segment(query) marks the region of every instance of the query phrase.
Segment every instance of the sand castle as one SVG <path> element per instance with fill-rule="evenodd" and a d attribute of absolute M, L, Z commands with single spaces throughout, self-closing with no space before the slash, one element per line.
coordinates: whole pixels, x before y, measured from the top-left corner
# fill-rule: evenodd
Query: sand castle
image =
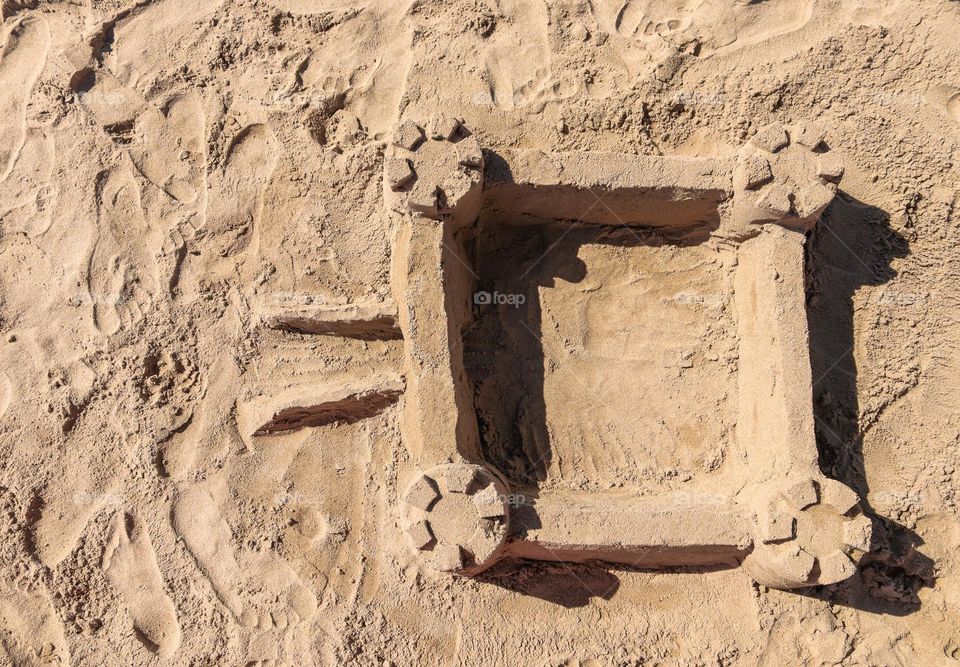
<path fill-rule="evenodd" d="M 399 128 L 385 168 L 385 192 L 395 228 L 393 283 L 405 345 L 407 383 L 402 421 L 403 437 L 424 471 L 411 481 L 401 501 L 409 542 L 433 568 L 457 574 L 476 574 L 503 558 L 573 561 L 598 560 L 643 567 L 686 565 L 741 565 L 759 583 L 780 589 L 838 582 L 852 575 L 858 558 L 870 548 L 871 526 L 851 488 L 823 476 L 817 465 L 804 293 L 804 235 L 834 197 L 844 166 L 822 144 L 823 137 L 809 126 L 767 126 L 730 159 L 670 157 L 518 150 L 481 152 L 475 137 L 457 122 L 440 116 L 423 127 L 406 120 Z M 740 382 L 737 440 L 750 477 L 729 482 L 729 496 L 720 500 L 710 494 L 702 504 L 672 495 L 636 498 L 620 493 L 535 492 L 532 501 L 511 506 L 509 484 L 484 458 L 463 357 L 462 332 L 470 326 L 476 287 L 464 238 L 484 210 L 507 211 L 530 222 L 571 219 L 585 224 L 692 229 L 706 225 L 736 244 L 735 298 L 740 344 Z"/>
<path fill-rule="evenodd" d="M 687 566 L 741 567 L 761 585 L 785 589 L 838 582 L 852 576 L 859 558 L 870 549 L 872 525 L 853 490 L 821 473 L 817 461 L 804 287 L 804 236 L 834 198 L 844 167 L 823 143 L 823 135 L 808 125 L 765 126 L 730 158 L 661 157 L 604 153 L 550 153 L 534 150 L 484 150 L 461 122 L 440 114 L 422 125 L 406 119 L 397 129 L 384 166 L 385 203 L 392 233 L 392 305 L 307 306 L 266 313 L 267 326 L 301 332 L 404 342 L 403 377 L 385 377 L 374 386 L 331 388 L 307 397 L 297 393 L 249 412 L 242 429 L 248 436 L 337 421 L 363 419 L 404 396 L 400 425 L 403 441 L 418 467 L 399 500 L 399 523 L 409 544 L 430 568 L 459 575 L 476 575 L 503 559 L 606 562 L 644 568 Z M 522 230 L 550 224 L 632 229 L 719 240 L 734 252 L 733 296 L 738 352 L 734 469 L 700 486 L 695 478 L 684 489 L 638 493 L 620 489 L 598 492 L 512 484 L 490 459 L 478 425 L 473 382 L 464 362 L 464 334 L 475 325 L 476 307 L 492 302 L 473 267 L 478 220 L 505 215 Z"/>

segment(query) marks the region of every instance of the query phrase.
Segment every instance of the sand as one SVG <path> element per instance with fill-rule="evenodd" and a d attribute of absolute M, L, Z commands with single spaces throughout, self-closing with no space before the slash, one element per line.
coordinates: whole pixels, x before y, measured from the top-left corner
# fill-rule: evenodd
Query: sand
<path fill-rule="evenodd" d="M 48 0 L 6 0 L 0 40 L 0 665 L 946 665 L 960 662 L 960 398 L 960 265 L 956 259 L 960 117 L 960 6 L 944 1 L 464 0 L 442 3 L 377 0 Z"/>

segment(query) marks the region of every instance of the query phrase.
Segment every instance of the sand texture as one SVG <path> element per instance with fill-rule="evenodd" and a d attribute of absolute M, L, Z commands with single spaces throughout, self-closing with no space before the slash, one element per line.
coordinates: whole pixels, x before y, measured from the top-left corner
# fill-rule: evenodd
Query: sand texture
<path fill-rule="evenodd" d="M 960 665 L 960 3 L 943 0 L 3 0 L 0 27 L 0 666 L 78 666 L 539 665 L 560 667 L 746 665 Z"/>

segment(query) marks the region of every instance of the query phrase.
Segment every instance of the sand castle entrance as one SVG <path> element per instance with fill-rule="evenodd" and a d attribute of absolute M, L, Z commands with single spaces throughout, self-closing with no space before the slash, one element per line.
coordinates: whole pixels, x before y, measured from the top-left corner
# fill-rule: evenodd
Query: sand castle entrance
<path fill-rule="evenodd" d="M 504 558 L 574 561 L 597 560 L 647 567 L 682 565 L 742 566 L 760 584 L 787 589 L 847 579 L 870 544 L 871 526 L 851 488 L 824 477 L 817 466 L 803 278 L 805 234 L 834 197 L 843 168 L 810 126 L 767 126 L 730 159 L 483 150 L 462 124 L 441 116 L 423 127 L 407 120 L 399 127 L 385 169 L 385 192 L 394 229 L 393 282 L 405 352 L 404 442 L 421 466 L 400 502 L 408 539 L 431 567 L 461 575 L 475 574 Z M 589 474 L 604 466 L 603 485 Z"/>

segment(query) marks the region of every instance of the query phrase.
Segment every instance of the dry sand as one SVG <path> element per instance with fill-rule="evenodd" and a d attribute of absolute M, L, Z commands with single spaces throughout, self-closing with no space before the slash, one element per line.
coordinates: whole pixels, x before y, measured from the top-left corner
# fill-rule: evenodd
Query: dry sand
<path fill-rule="evenodd" d="M 3 0 L 0 68 L 0 665 L 946 665 L 960 663 L 960 270 L 958 225 L 960 136 L 960 5 L 946 0 L 667 0 L 243 0 Z"/>

